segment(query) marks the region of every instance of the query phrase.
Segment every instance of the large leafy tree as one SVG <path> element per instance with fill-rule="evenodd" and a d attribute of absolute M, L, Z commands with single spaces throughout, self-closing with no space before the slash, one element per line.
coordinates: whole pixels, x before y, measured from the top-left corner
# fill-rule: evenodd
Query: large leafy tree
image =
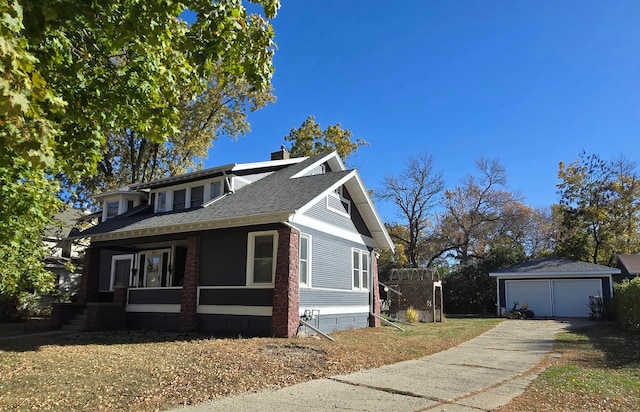
<path fill-rule="evenodd" d="M 70 0 L 0 0 L 0 148 L 0 177 L 4 197 L 0 211 L 0 231 L 4 234 L 0 242 L 0 295 L 14 296 L 26 290 L 47 288 L 51 279 L 40 262 L 39 237 L 57 207 L 56 196 L 58 186 L 50 176 L 63 174 L 72 182 L 95 172 L 109 136 L 122 133 L 143 137 L 153 144 L 162 143 L 166 137 L 180 135 L 185 126 L 181 122 L 180 109 L 206 91 L 212 78 L 227 82 L 243 79 L 251 90 L 266 90 L 272 74 L 273 30 L 266 19 L 274 17 L 279 5 L 279 0 L 254 0 L 264 8 L 262 15 L 248 13 L 240 0 L 162 0 L 116 0 L 105 2 Z M 188 9 L 196 15 L 194 22 L 189 25 L 179 17 Z"/>
<path fill-rule="evenodd" d="M 493 244 L 502 243 L 508 239 L 517 244 L 519 238 L 525 237 L 526 220 L 533 211 L 521 203 L 518 195 L 506 189 L 507 179 L 504 167 L 499 161 L 480 158 L 476 163 L 478 175 L 468 175 L 460 186 L 445 191 L 445 209 L 439 224 L 443 251 L 447 251 L 454 259 L 463 265 L 467 265 L 472 259 L 483 258 L 488 255 Z"/>
<path fill-rule="evenodd" d="M 137 182 L 141 182 L 178 174 L 203 167 L 202 160 L 206 158 L 209 150 L 220 136 L 235 138 L 248 132 L 250 128 L 247 118 L 248 112 L 256 110 L 275 100 L 271 87 L 256 90 L 243 78 L 237 78 L 232 81 L 214 78 L 209 81 L 209 87 L 194 100 L 188 99 L 179 106 L 180 129 L 178 133 L 169 136 L 162 142 L 155 142 L 143 134 L 127 129 L 109 134 L 95 174 L 83 177 L 78 183 L 71 181 L 61 174 L 64 190 L 61 194 L 64 199 L 81 207 L 92 205 L 92 195 Z"/>
<path fill-rule="evenodd" d="M 623 159 L 611 162 L 601 159 L 598 155 L 582 152 L 575 161 L 569 164 L 560 163 L 558 176 L 561 181 L 557 186 L 561 201 L 553 208 L 560 225 L 560 233 L 556 250 L 556 254 L 579 260 L 587 260 L 598 264 L 614 265 L 618 254 L 625 253 L 637 253 L 640 248 L 640 183 L 633 164 Z"/>
<path fill-rule="evenodd" d="M 300 157 L 333 151 L 336 151 L 341 158 L 345 161 L 361 147 L 369 144 L 361 138 L 352 139 L 353 134 L 349 130 L 343 129 L 340 123 L 333 125 L 329 125 L 324 131 L 321 127 L 315 120 L 315 116 L 309 116 L 298 129 L 291 129 L 290 134 L 284 137 L 285 141 L 289 144 L 288 150 L 293 157 Z"/>

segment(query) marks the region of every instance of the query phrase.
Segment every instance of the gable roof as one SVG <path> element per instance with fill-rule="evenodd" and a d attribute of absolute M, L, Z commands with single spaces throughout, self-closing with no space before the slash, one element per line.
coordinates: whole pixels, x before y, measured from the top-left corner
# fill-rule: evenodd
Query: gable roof
<path fill-rule="evenodd" d="M 393 243 L 377 214 L 356 170 L 342 170 L 321 174 L 307 175 L 309 171 L 326 162 L 333 167 L 344 168 L 337 154 L 333 153 L 313 156 L 293 163 L 233 192 L 223 196 L 198 208 L 181 211 L 153 214 L 150 207 L 141 209 L 138 213 L 118 216 L 107 220 L 78 234 L 78 237 L 90 237 L 95 240 L 111 240 L 125 238 L 148 236 L 154 234 L 165 234 L 250 225 L 286 222 L 295 214 L 300 212 L 342 184 L 346 185 L 365 221 L 377 245 L 383 249 L 393 248 Z"/>
<path fill-rule="evenodd" d="M 57 214 L 53 218 L 55 223 L 45 228 L 44 237 L 48 239 L 56 239 L 60 240 L 69 236 L 71 231 L 86 214 L 81 210 L 72 208 L 68 208 Z"/>
<path fill-rule="evenodd" d="M 621 273 L 619 269 L 612 268 L 607 266 L 595 264 L 558 257 L 544 257 L 515 265 L 490 273 L 491 277 L 505 277 L 509 276 L 520 277 L 543 277 L 563 275 L 608 275 Z"/>
<path fill-rule="evenodd" d="M 622 274 L 629 275 L 640 275 L 640 254 L 622 254 L 618 256 L 617 267 L 621 270 Z"/>

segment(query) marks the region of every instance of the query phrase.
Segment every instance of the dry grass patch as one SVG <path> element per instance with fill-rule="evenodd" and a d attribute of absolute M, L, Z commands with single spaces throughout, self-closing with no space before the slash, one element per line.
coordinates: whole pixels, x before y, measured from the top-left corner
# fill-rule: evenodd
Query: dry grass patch
<path fill-rule="evenodd" d="M 544 371 L 531 385 L 525 393 L 499 411 L 503 412 L 552 410 L 556 411 L 640 411 L 640 334 L 622 331 L 617 325 L 609 323 L 598 323 L 589 327 L 572 332 L 559 334 L 554 344 L 554 350 L 561 354 L 561 357 L 548 355 L 540 366 Z"/>
<path fill-rule="evenodd" d="M 284 339 L 261 338 L 218 339 L 179 335 L 135 332 L 89 333 L 34 337 L 0 341 L 0 410 L 163 410 L 183 404 L 193 404 L 233 394 L 285 386 L 317 378 L 352 372 L 431 354 L 470 339 L 494 327 L 500 319 L 452 319 L 442 324 L 418 324 L 402 332 L 389 327 L 353 330 L 331 334 L 338 341 L 334 343 L 316 338 Z"/>

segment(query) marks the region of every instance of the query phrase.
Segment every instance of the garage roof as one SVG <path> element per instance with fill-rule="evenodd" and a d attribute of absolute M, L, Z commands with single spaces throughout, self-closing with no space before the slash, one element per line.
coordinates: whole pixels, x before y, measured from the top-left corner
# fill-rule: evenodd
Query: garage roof
<path fill-rule="evenodd" d="M 545 257 L 515 265 L 490 273 L 491 277 L 544 277 L 555 276 L 578 275 L 602 275 L 621 274 L 620 270 L 612 267 L 558 257 Z"/>

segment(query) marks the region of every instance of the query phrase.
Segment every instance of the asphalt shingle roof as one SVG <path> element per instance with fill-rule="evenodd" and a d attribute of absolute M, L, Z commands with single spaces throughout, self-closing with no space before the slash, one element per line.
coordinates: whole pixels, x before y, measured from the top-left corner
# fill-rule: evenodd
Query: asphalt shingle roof
<path fill-rule="evenodd" d="M 611 267 L 558 257 L 544 257 L 519 264 L 507 267 L 503 269 L 492 272 L 492 275 L 509 274 L 558 274 L 569 273 L 573 274 L 598 272 L 611 274 L 614 273 L 619 273 L 619 270 Z"/>
<path fill-rule="evenodd" d="M 640 274 L 640 254 L 622 254 L 618 256 L 618 267 L 624 270 L 627 274 L 634 275 Z"/>
<path fill-rule="evenodd" d="M 98 234 L 137 231 L 181 225 L 191 225 L 201 223 L 275 214 L 292 213 L 311 201 L 345 176 L 353 172 L 348 170 L 294 178 L 290 178 L 300 171 L 316 162 L 323 155 L 318 155 L 309 158 L 301 162 L 276 171 L 269 175 L 236 191 L 221 198 L 208 206 L 182 211 L 153 214 L 150 207 L 130 216 L 120 216 L 110 219 L 80 233 L 78 237 L 90 237 Z"/>

